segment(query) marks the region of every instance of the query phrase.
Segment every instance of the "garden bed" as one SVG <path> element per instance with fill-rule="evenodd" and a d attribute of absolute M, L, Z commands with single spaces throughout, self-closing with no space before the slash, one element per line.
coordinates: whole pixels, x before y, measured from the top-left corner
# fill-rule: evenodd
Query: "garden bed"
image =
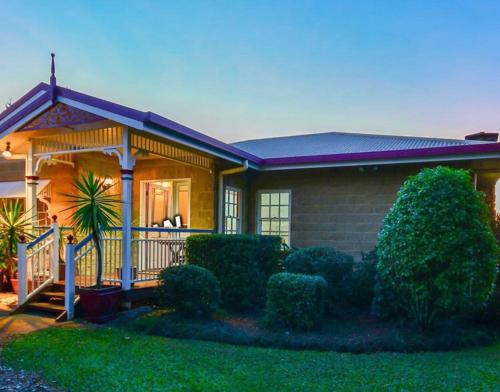
<path fill-rule="evenodd" d="M 301 350 L 305 349 L 356 353 L 391 352 L 447 351 L 467 347 L 491 345 L 500 338 L 498 331 L 492 326 L 454 322 L 449 322 L 438 326 L 433 334 L 423 335 L 410 328 L 382 322 L 364 313 L 349 314 L 339 319 L 325 320 L 320 330 L 312 332 L 295 332 L 284 330 L 269 330 L 263 327 L 261 319 L 258 315 L 231 315 L 219 312 L 213 320 L 192 320 L 181 318 L 171 311 L 154 311 L 131 322 L 123 323 L 126 327 L 145 334 L 174 338 L 202 340 L 249 346 L 283 348 Z"/>

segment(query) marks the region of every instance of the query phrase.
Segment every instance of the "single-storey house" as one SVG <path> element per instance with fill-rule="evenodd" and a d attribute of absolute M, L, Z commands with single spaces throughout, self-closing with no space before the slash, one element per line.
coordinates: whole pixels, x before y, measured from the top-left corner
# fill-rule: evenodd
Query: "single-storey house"
<path fill-rule="evenodd" d="M 56 84 L 55 67 L 53 63 L 50 83 L 39 83 L 0 114 L 0 198 L 23 198 L 36 227 L 50 226 L 50 217 L 57 214 L 59 226 L 70 226 L 63 193 L 74 192 L 69 183 L 79 174 L 90 171 L 109 182 L 112 193 L 119 194 L 123 202 L 120 234 L 109 239 L 112 259 L 108 272 L 110 281 L 119 281 L 126 290 L 134 283 L 156 278 L 155 272 L 179 254 L 167 240 L 180 241 L 193 232 L 253 233 L 278 234 L 289 246 L 331 245 L 358 258 L 374 248 L 382 221 L 404 180 L 424 167 L 446 165 L 472 170 L 477 188 L 485 192 L 493 209 L 495 184 L 500 172 L 500 146 L 494 133 L 477 133 L 462 140 L 333 132 L 284 137 L 274 137 L 226 143 L 154 113 L 141 111 L 63 87 Z M 121 277 L 116 265 L 137 268 L 133 275 Z M 53 278 L 57 273 L 53 264 L 52 270 L 40 279 Z M 157 253 L 145 261 L 145 251 Z M 79 269 L 81 275 L 86 268 L 82 265 Z"/>

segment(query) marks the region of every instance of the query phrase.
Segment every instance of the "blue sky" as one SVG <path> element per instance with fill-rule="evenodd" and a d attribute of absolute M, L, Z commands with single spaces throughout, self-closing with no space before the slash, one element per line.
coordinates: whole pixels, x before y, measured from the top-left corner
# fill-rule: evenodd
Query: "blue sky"
<path fill-rule="evenodd" d="M 17 98 L 40 81 L 48 81 L 50 52 L 56 51 L 58 83 L 64 86 L 144 110 L 151 110 L 228 142 L 258 137 L 337 130 L 462 138 L 466 133 L 482 130 L 500 130 L 500 2 L 496 1 L 240 1 L 129 1 L 116 1 L 4 1 L 0 11 L 0 103 Z"/>

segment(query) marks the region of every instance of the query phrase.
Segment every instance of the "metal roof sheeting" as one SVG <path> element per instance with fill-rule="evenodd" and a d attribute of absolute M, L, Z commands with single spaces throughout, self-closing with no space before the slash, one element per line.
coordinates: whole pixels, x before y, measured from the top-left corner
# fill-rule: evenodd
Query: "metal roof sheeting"
<path fill-rule="evenodd" d="M 264 159 L 275 158 L 283 158 L 324 155 L 347 154 L 369 152 L 396 151 L 445 147 L 466 146 L 490 143 L 490 142 L 471 140 L 448 139 L 386 135 L 363 134 L 340 132 L 328 132 L 313 134 L 270 138 L 250 140 L 232 143 L 233 146 Z"/>

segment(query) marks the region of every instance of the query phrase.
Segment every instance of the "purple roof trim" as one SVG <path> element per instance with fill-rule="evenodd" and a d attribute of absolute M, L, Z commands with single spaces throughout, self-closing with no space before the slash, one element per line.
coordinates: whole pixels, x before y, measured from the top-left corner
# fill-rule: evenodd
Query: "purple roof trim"
<path fill-rule="evenodd" d="M 276 158 L 263 159 L 263 165 L 283 165 L 306 164 L 314 164 L 334 162 L 352 161 L 375 160 L 422 157 L 429 156 L 468 154 L 500 152 L 500 143 L 486 143 L 482 144 L 426 148 L 401 150 L 381 151 L 340 154 L 327 155 L 307 156 Z"/>
<path fill-rule="evenodd" d="M 287 165 L 316 164 L 334 162 L 415 158 L 429 156 L 490 153 L 500 152 L 500 143 L 488 143 L 454 146 L 422 148 L 398 150 L 351 153 L 274 158 L 263 159 L 238 148 L 208 136 L 151 112 L 144 112 L 61 87 L 52 88 L 44 83 L 40 83 L 19 99 L 10 107 L 0 114 L 0 121 L 41 91 L 46 92 L 0 126 L 0 133 L 5 131 L 27 115 L 46 103 L 55 98 L 54 94 L 125 117 L 139 122 L 152 124 L 176 133 L 181 136 L 199 143 L 210 146 L 222 151 L 250 161 L 258 165 Z"/>
<path fill-rule="evenodd" d="M 133 120 L 141 122 L 144 121 L 145 113 L 141 111 L 137 110 L 121 105 L 95 97 L 72 90 L 64 88 L 58 86 L 56 89 L 57 96 L 59 96 L 74 100 L 88 105 L 96 107 L 102 110 L 111 112 L 121 116 L 129 118 Z"/>
<path fill-rule="evenodd" d="M 48 87 L 49 86 L 45 83 L 39 83 L 39 84 L 29 91 L 24 95 L 13 103 L 11 106 L 0 113 L 0 121 L 6 117 L 8 115 L 17 109 L 23 104 L 35 95 L 41 91 L 46 91 Z"/>
<path fill-rule="evenodd" d="M 46 92 L 27 106 L 22 110 L 4 123 L 0 127 L 0 133 L 2 133 L 8 129 L 22 119 L 28 114 L 39 108 L 39 107 L 48 102 L 51 102 L 51 97 L 49 92 Z"/>
<path fill-rule="evenodd" d="M 173 131 L 183 136 L 211 146 L 221 150 L 251 161 L 258 164 L 261 162 L 261 159 L 255 156 L 237 148 L 189 128 L 178 123 L 158 115 L 152 112 L 144 112 L 121 105 L 117 104 L 88 95 L 63 88 L 57 86 L 57 95 L 108 111 L 140 122 L 153 124 Z"/>
<path fill-rule="evenodd" d="M 262 159 L 254 155 L 237 148 L 194 130 L 176 122 L 163 117 L 151 112 L 147 112 L 148 116 L 144 121 L 164 127 L 183 135 L 226 151 L 258 164 L 262 163 Z"/>

